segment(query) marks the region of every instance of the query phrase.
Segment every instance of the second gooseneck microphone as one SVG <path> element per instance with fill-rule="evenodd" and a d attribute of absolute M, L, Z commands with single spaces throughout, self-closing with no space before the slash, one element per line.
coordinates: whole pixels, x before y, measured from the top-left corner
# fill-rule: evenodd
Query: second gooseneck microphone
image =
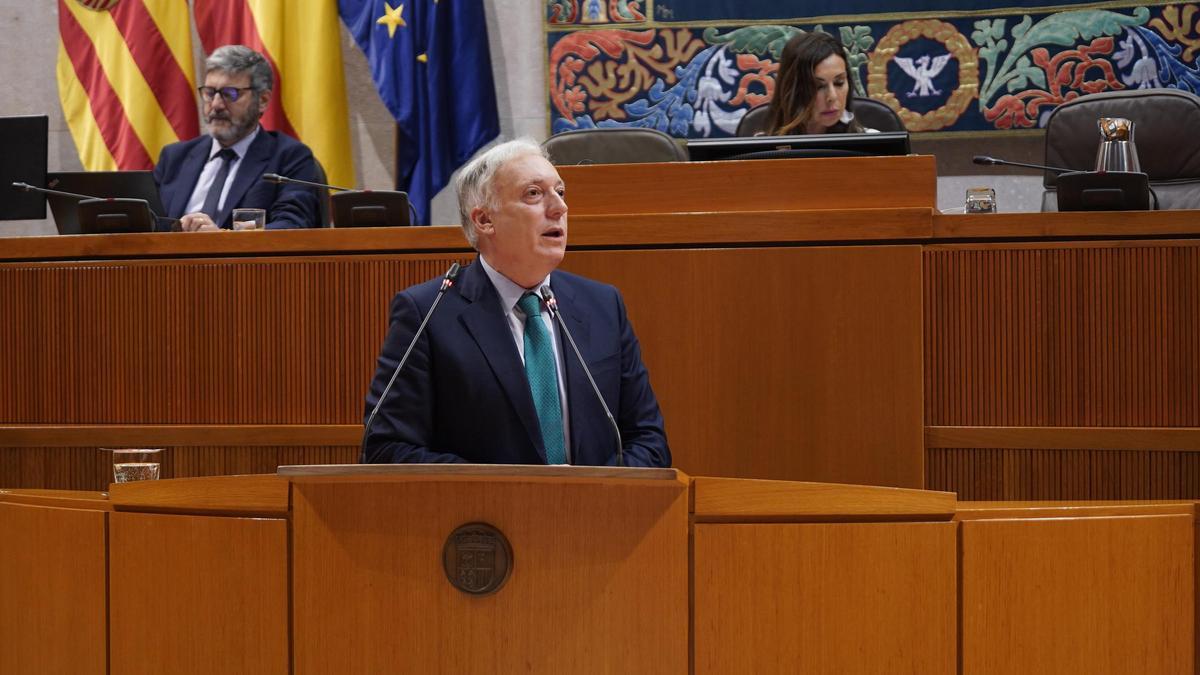
<path fill-rule="evenodd" d="M 972 160 L 973 163 L 981 165 L 1005 165 L 1036 169 L 1058 173 L 1069 173 L 1076 170 L 1071 169 L 1013 161 L 982 155 L 975 155 Z"/>
<path fill-rule="evenodd" d="M 554 294 L 548 285 L 544 285 L 539 292 L 552 316 L 556 319 L 563 333 L 566 337 L 583 369 L 588 381 L 608 420 L 616 435 L 616 448 L 617 466 L 624 467 L 623 444 L 619 427 L 604 399 L 579 349 L 559 311 Z"/>
<path fill-rule="evenodd" d="M 364 426 L 362 445 L 364 450 L 364 460 L 368 459 L 365 454 L 366 440 L 371 428 L 372 423 L 399 374 L 404 367 L 411 353 L 424 331 L 430 319 L 444 295 L 453 285 L 456 280 L 460 270 L 460 263 L 454 262 L 444 275 L 440 288 L 429 310 L 423 318 L 417 329 L 368 418 Z"/>

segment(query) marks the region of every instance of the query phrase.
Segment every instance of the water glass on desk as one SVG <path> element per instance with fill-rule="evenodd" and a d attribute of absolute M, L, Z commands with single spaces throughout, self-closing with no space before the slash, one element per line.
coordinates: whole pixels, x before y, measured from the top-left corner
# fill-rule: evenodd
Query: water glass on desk
<path fill-rule="evenodd" d="M 264 209 L 254 208 L 237 208 L 232 210 L 232 229 L 236 231 L 245 230 L 261 230 L 265 228 L 265 223 L 266 213 Z"/>
<path fill-rule="evenodd" d="M 995 213 L 997 209 L 995 190 L 989 187 L 974 187 L 966 189 L 965 207 L 964 211 L 968 214 L 989 213 Z"/>
<path fill-rule="evenodd" d="M 126 448 L 106 450 L 112 453 L 113 463 L 113 482 L 122 483 L 146 480 L 158 480 L 160 476 L 160 460 L 161 448 Z"/>

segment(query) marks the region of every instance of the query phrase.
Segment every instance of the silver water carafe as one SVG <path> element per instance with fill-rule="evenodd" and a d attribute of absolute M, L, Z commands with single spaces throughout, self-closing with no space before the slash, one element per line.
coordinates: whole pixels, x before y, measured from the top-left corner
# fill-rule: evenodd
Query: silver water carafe
<path fill-rule="evenodd" d="M 1134 139 L 1134 122 L 1124 118 L 1111 118 L 1105 117 L 1098 120 L 1101 139 L 1096 158 L 1095 172 L 1141 172 L 1140 165 Z"/>

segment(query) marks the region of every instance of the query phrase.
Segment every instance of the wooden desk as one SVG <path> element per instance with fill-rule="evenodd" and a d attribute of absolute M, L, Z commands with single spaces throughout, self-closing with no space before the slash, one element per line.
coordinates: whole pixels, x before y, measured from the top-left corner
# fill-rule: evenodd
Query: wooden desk
<path fill-rule="evenodd" d="M 971 499 L 1200 498 L 1200 218 L 1196 212 L 955 215 L 934 214 L 933 164 L 929 158 L 881 158 L 853 168 L 873 181 L 871 190 L 836 190 L 856 180 L 841 159 L 564 168 L 572 192 L 571 247 L 563 268 L 615 284 L 622 289 L 664 412 L 677 466 L 694 474 L 857 483 L 953 490 Z M 364 395 L 386 327 L 388 303 L 395 290 L 442 273 L 450 262 L 471 259 L 457 227 L 386 230 L 134 235 L 4 240 L 0 252 L 0 486 L 103 489 L 109 467 L 96 446 L 166 445 L 164 477 L 273 471 L 280 464 L 354 462 Z M 691 185 L 686 204 L 664 194 L 663 180 Z"/>
<path fill-rule="evenodd" d="M 1197 665 L 1197 604 L 1196 509 L 1195 503 L 1005 503 L 963 503 L 959 505 L 961 580 L 961 672 L 984 675 L 1086 673 L 1193 673 Z"/>
<path fill-rule="evenodd" d="M 1192 503 L 960 503 L 951 494 L 891 488 L 684 476 L 678 472 L 542 467 L 305 467 L 283 475 L 217 477 L 115 485 L 111 495 L 36 491 L 0 491 L 0 635 L 2 672 L 23 675 L 54 673 L 438 672 L 722 673 L 726 672 L 953 673 L 1192 673 L 1196 662 L 1196 505 Z M 471 520 L 492 523 L 511 539 L 514 567 L 508 585 L 492 596 L 467 597 L 450 587 L 441 568 L 442 545 L 453 528 Z M 536 639 L 549 623 L 557 639 Z"/>

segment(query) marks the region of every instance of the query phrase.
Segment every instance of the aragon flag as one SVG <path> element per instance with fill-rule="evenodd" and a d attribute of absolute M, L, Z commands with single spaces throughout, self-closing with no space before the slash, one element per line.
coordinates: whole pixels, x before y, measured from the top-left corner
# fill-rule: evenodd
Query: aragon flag
<path fill-rule="evenodd" d="M 366 55 L 378 92 L 397 122 L 397 188 L 408 192 L 420 224 L 430 223 L 430 201 L 447 184 L 452 173 L 500 132 L 490 59 L 483 1 L 477 0 L 337 0 L 342 20 Z"/>
<path fill-rule="evenodd" d="M 163 145 L 197 136 L 199 132 L 189 17 L 185 0 L 58 0 L 60 38 L 56 74 L 64 116 L 75 142 L 85 170 L 150 170 Z"/>
<path fill-rule="evenodd" d="M 273 66 L 276 83 L 271 102 L 262 120 L 264 128 L 289 134 L 308 145 L 326 172 L 328 181 L 334 185 L 352 186 L 356 184 L 350 144 L 349 118 L 336 5 L 330 0 L 193 0 L 198 35 L 207 54 L 226 44 L 243 44 L 264 54 Z"/>

